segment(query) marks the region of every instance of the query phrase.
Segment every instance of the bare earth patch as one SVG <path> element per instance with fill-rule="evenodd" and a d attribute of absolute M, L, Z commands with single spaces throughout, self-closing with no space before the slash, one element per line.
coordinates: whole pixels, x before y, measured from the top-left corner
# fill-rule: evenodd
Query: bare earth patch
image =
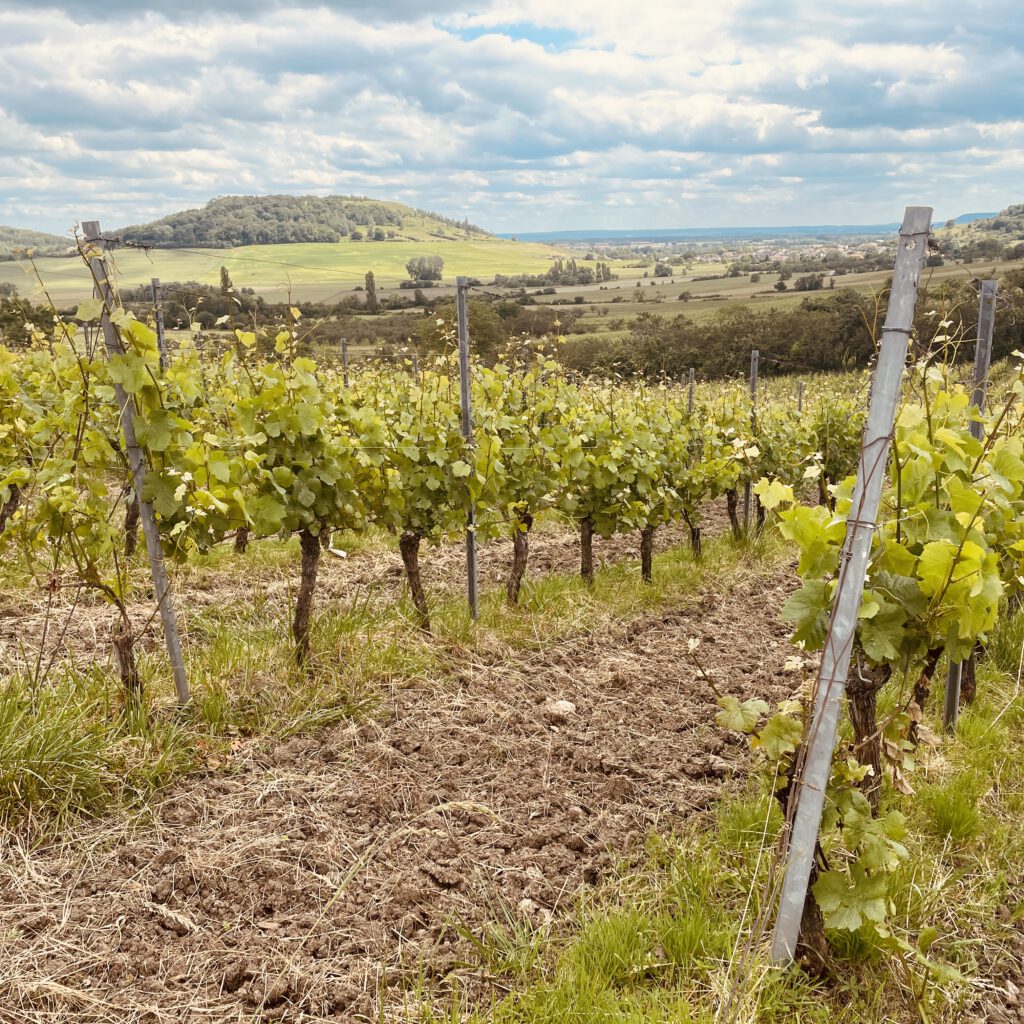
<path fill-rule="evenodd" d="M 405 1019 L 416 987 L 442 994 L 456 984 L 471 1001 L 487 1001 L 502 990 L 480 972 L 465 934 L 508 914 L 542 928 L 655 828 L 666 831 L 689 813 L 716 800 L 726 777 L 745 768 L 745 753 L 714 725 L 715 699 L 684 654 L 688 636 L 701 637 L 701 662 L 724 692 L 777 697 L 798 684 L 782 667 L 792 650 L 777 614 L 792 585 L 762 576 L 740 579 L 731 591 L 701 594 L 691 606 L 608 627 L 535 656 L 469 653 L 458 672 L 428 686 L 397 691 L 382 719 L 269 748 L 243 745 L 228 773 L 179 785 L 157 804 L 152 822 L 93 825 L 79 830 L 62 850 L 27 852 L 9 839 L 0 872 L 0 1021 L 348 1021 Z"/>

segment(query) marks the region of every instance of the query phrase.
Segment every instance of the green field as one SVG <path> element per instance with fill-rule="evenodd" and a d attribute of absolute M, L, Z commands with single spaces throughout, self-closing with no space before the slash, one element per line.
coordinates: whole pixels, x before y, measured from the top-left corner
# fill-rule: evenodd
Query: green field
<path fill-rule="evenodd" d="M 231 249 L 182 250 L 178 249 L 142 251 L 120 248 L 113 253 L 119 285 L 134 286 L 148 283 L 155 276 L 164 281 L 197 281 L 212 284 L 219 283 L 221 266 L 226 266 L 236 287 L 251 287 L 271 301 L 295 300 L 337 301 L 363 283 L 366 271 L 374 272 L 379 292 L 397 288 L 398 282 L 409 279 L 404 264 L 414 256 L 439 255 L 445 260 L 444 279 L 450 285 L 459 274 L 489 280 L 496 274 L 545 273 L 553 259 L 570 255 L 564 250 L 543 243 L 522 243 L 496 238 L 446 239 L 432 238 L 420 240 L 358 241 L 250 246 Z M 92 291 L 86 267 L 76 258 L 40 258 L 32 265 L 26 262 L 0 262 L 0 281 L 16 284 L 20 294 L 33 299 L 43 298 L 36 271 L 54 303 L 71 303 L 86 297 Z"/>
<path fill-rule="evenodd" d="M 699 265 L 693 274 L 678 274 L 674 278 L 646 279 L 626 275 L 625 269 L 615 268 L 620 278 L 601 287 L 559 287 L 556 298 L 561 302 L 570 300 L 576 310 L 583 314 L 576 322 L 602 332 L 616 318 L 633 318 L 643 311 L 669 317 L 682 314 L 697 318 L 713 315 L 719 311 L 744 307 L 754 309 L 792 309 L 813 293 L 792 291 L 777 292 L 772 289 L 778 275 L 765 272 L 758 283 L 751 283 L 749 276 L 712 279 L 702 275 Z M 865 294 L 876 293 L 884 287 L 889 274 L 881 271 L 841 275 L 835 278 L 837 288 L 853 288 Z M 942 267 L 928 268 L 922 276 L 922 284 L 932 288 L 945 281 L 967 280 L 968 269 L 948 262 Z M 974 263 L 968 271 L 978 278 L 995 277 L 1020 264 L 1008 262 Z M 681 292 L 690 292 L 691 298 L 685 301 L 678 299 Z M 638 282 L 643 301 L 635 299 Z M 575 296 L 582 296 L 584 302 L 577 305 Z"/>
<path fill-rule="evenodd" d="M 575 252 L 544 243 L 525 243 L 491 237 L 445 238 L 415 229 L 399 240 L 265 245 L 222 249 L 115 250 L 113 255 L 119 284 L 125 287 L 146 284 L 155 276 L 166 282 L 191 280 L 217 285 L 221 266 L 226 266 L 236 287 L 249 287 L 270 301 L 337 302 L 362 285 L 367 271 L 374 271 L 379 296 L 397 292 L 399 283 L 409 278 L 404 265 L 412 257 L 437 254 L 445 260 L 443 288 L 426 291 L 430 298 L 451 288 L 457 275 L 467 275 L 488 283 L 497 274 L 544 274 L 555 258 L 575 258 L 580 265 L 595 265 Z M 774 292 L 775 274 L 766 271 L 756 284 L 746 275 L 734 278 L 710 278 L 716 265 L 698 264 L 680 268 L 673 278 L 643 278 L 644 271 L 621 261 L 609 261 L 618 279 L 601 286 L 560 286 L 554 295 L 537 301 L 570 304 L 583 315 L 580 323 L 602 332 L 617 318 L 631 319 L 643 311 L 670 317 L 682 313 L 698 318 L 735 308 L 794 308 L 807 296 L 807 292 Z M 91 290 L 87 271 L 77 258 L 49 258 L 28 262 L 0 262 L 0 281 L 16 284 L 20 294 L 39 302 L 44 299 L 40 277 L 50 298 L 59 306 L 85 299 Z M 836 287 L 853 288 L 865 293 L 878 292 L 884 285 L 888 273 L 874 271 L 837 276 Z M 967 268 L 949 263 L 927 271 L 923 278 L 929 285 L 968 276 Z M 970 272 L 979 277 L 994 276 L 1014 265 L 1006 262 L 971 265 Z M 678 298 L 683 291 L 690 293 L 689 301 Z"/>

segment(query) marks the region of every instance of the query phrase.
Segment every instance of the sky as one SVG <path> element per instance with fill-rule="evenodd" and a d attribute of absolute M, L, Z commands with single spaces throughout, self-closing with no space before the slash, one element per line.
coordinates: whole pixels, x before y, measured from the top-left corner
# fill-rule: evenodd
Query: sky
<path fill-rule="evenodd" d="M 1020 0 L 667 0 L 639 4 L 618 0 L 482 0 L 477 4 L 383 0 L 317 3 L 288 0 L 177 0 L 173 2 L 0 0 L 0 223 L 62 233 L 78 221 L 98 218 L 106 229 L 146 221 L 229 194 L 347 194 L 401 201 L 504 232 L 602 228 L 664 228 L 897 222 L 906 204 L 934 206 L 938 219 L 1024 202 L 1024 3 Z"/>

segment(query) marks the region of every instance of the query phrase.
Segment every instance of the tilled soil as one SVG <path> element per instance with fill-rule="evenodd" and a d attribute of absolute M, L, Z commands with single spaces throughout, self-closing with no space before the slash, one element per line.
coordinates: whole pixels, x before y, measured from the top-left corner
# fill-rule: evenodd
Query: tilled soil
<path fill-rule="evenodd" d="M 687 638 L 699 637 L 701 664 L 723 692 L 774 697 L 793 691 L 799 680 L 782 667 L 792 652 L 777 614 L 791 584 L 758 575 L 723 593 L 701 593 L 691 606 L 608 627 L 535 656 L 477 655 L 451 677 L 395 693 L 390 713 L 375 721 L 274 747 L 242 746 L 228 773 L 180 785 L 158 803 L 148 824 L 84 827 L 62 850 L 27 852 L 10 843 L 0 857 L 0 1022 L 352 1021 L 405 1020 L 418 989 L 442 995 L 457 981 L 463 998 L 485 1002 L 503 991 L 478 964 L 470 938 L 495 920 L 515 919 L 543 928 L 653 829 L 669 830 L 686 815 L 715 801 L 727 777 L 746 768 L 745 746 L 714 725 L 715 697 L 685 654 Z"/>

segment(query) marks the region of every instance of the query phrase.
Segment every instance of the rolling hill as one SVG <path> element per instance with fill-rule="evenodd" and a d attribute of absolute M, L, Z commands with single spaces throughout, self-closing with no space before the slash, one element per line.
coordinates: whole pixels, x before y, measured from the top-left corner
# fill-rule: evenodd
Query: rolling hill
<path fill-rule="evenodd" d="M 198 209 L 181 211 L 148 224 L 130 226 L 104 233 L 134 245 L 115 247 L 112 254 L 118 281 L 124 287 L 147 285 L 154 276 L 165 282 L 219 283 L 222 266 L 227 268 L 235 287 L 251 288 L 271 302 L 290 298 L 334 303 L 363 285 L 367 271 L 374 273 L 378 290 L 394 289 L 409 278 L 406 263 L 415 257 L 438 256 L 444 261 L 443 284 L 452 285 L 457 274 L 488 279 L 495 275 L 545 274 L 554 259 L 571 255 L 548 244 L 519 242 L 500 238 L 472 224 L 396 203 L 363 197 L 267 196 L 234 196 L 215 199 Z M 81 260 L 39 258 L 32 269 L 14 262 L 0 263 L 0 284 L 14 285 L 26 298 L 44 299 L 36 275 L 44 282 L 47 296 L 59 303 L 77 302 L 91 294 L 92 281 Z"/>
<path fill-rule="evenodd" d="M 318 243 L 337 243 L 343 240 L 378 242 L 419 241 L 429 239 L 467 239 L 492 237 L 489 233 L 465 220 L 459 221 L 398 203 L 353 196 L 312 196 L 271 195 L 267 196 L 225 196 L 214 199 L 201 208 L 182 211 L 150 223 L 121 228 L 116 234 L 127 242 L 168 248 L 230 248 L 254 245 Z"/>
<path fill-rule="evenodd" d="M 1016 258 L 1024 258 L 1024 204 L 1014 204 L 990 217 L 973 220 L 968 223 L 961 223 L 959 219 L 938 230 L 936 234 L 941 243 L 953 246 L 958 255 L 987 258 L 1007 255 Z"/>
<path fill-rule="evenodd" d="M 43 232 L 0 225 L 0 260 L 12 260 L 17 252 L 29 251 L 37 255 L 63 255 L 72 245 L 71 239 Z"/>

